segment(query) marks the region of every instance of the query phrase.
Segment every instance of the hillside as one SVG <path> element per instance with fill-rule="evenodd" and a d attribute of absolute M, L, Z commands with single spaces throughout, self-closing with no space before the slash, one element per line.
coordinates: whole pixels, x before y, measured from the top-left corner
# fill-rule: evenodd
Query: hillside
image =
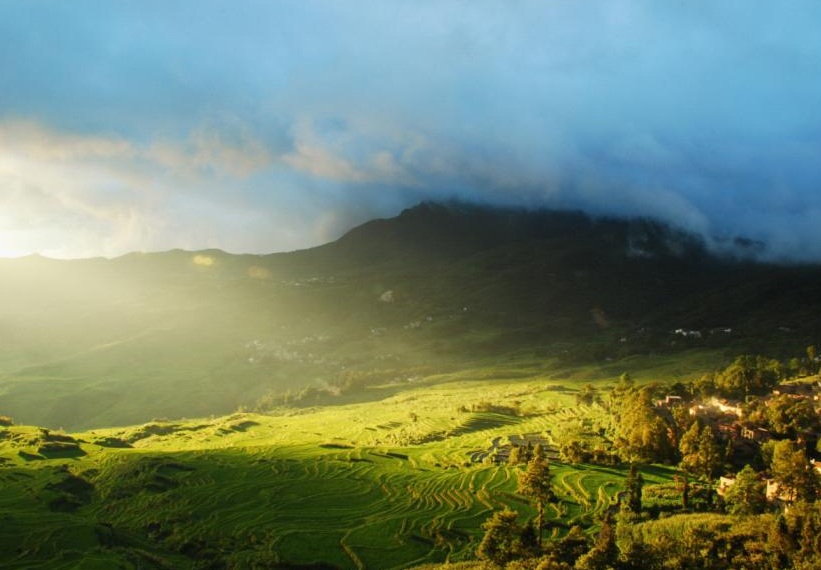
<path fill-rule="evenodd" d="M 599 405 L 576 405 L 573 374 L 584 371 L 563 370 L 559 382 L 537 367 L 528 371 L 532 378 L 503 378 L 512 371 L 503 367 L 445 375 L 376 402 L 300 410 L 277 410 L 268 414 L 236 414 L 219 418 L 166 422 L 69 434 L 25 426 L 0 427 L 0 507 L 3 513 L 0 540 L 0 568 L 141 568 L 145 569 L 264 568 L 405 568 L 428 562 L 471 559 L 482 533 L 480 524 L 494 511 L 508 505 L 530 516 L 534 509 L 515 492 L 518 467 L 483 459 L 498 443 L 539 434 L 553 449 L 565 426 L 591 421 L 604 425 L 607 412 Z M 551 508 L 547 516 L 559 534 L 566 523 L 582 524 L 591 532 L 622 486 L 626 467 L 554 464 L 554 483 L 563 503 Z M 674 472 L 671 468 L 647 467 L 647 483 L 668 483 Z M 610 384 L 615 378 L 605 378 L 599 386 Z"/>
<path fill-rule="evenodd" d="M 73 429 L 132 424 L 149 420 L 221 414 L 294 395 L 304 390 L 405 382 L 504 358 L 605 366 L 620 359 L 698 349 L 735 354 L 746 351 L 767 352 L 775 357 L 818 339 L 820 323 L 808 317 L 821 307 L 821 268 L 814 266 L 777 266 L 715 258 L 691 235 L 645 220 L 591 219 L 579 213 L 493 209 L 459 204 L 423 204 L 392 219 L 372 221 L 353 230 L 335 242 L 309 250 L 264 256 L 234 255 L 219 251 L 132 254 L 119 258 L 60 261 L 34 257 L 0 261 L 0 411 L 24 423 Z M 361 390 L 347 390 L 339 402 L 373 396 Z M 698 332 L 700 338 L 673 333 L 678 329 Z"/>
<path fill-rule="evenodd" d="M 560 541 L 577 524 L 591 545 L 624 488 L 628 470 L 616 394 L 663 398 L 672 383 L 695 380 L 746 351 L 802 357 L 803 348 L 818 338 L 817 322 L 806 317 L 821 308 L 818 267 L 763 265 L 711 256 L 695 237 L 646 220 L 594 220 L 575 213 L 508 211 L 461 205 L 423 204 L 393 219 L 373 221 L 320 248 L 267 256 L 233 255 L 218 251 L 134 254 L 111 260 L 56 261 L 35 257 L 0 262 L 0 566 L 11 568 L 395 568 L 474 560 L 487 518 L 506 507 L 517 510 L 521 523 L 535 514 L 534 504 L 516 489 L 524 465 L 509 461 L 517 446 L 542 445 L 548 451 L 556 500 L 546 509 L 545 539 Z M 682 510 L 675 467 L 642 464 L 646 509 L 659 519 L 634 528 L 650 534 L 713 509 L 710 484 L 692 480 L 692 505 Z M 583 446 L 587 459 L 568 456 L 568 442 Z M 625 392 L 625 371 L 636 385 Z M 723 514 L 705 519 L 723 525 Z"/>

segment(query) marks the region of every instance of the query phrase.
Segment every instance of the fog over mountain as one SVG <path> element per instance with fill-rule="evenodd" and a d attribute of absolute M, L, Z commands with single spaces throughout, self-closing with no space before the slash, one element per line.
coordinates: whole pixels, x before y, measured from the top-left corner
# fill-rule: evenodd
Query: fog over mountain
<path fill-rule="evenodd" d="M 218 247 L 229 251 L 261 253 L 308 247 L 334 239 L 352 226 L 375 217 L 390 216 L 419 201 L 452 198 L 499 205 L 580 209 L 593 214 L 656 217 L 701 234 L 719 250 L 739 235 L 763 242 L 762 258 L 821 261 L 821 117 L 816 106 L 821 97 L 821 6 L 813 2 L 770 3 L 728 2 L 662 3 L 625 0 L 616 2 L 356 2 L 309 1 L 274 3 L 247 0 L 230 6 L 219 2 L 2 2 L 0 17 L 0 255 L 111 256 L 135 250 Z"/>

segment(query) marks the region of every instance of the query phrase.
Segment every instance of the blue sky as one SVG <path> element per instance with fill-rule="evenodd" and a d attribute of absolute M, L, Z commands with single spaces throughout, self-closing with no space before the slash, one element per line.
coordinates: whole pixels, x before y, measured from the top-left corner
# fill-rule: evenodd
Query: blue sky
<path fill-rule="evenodd" d="M 712 237 L 745 236 L 766 241 L 768 257 L 821 260 L 821 33 L 821 4 L 815 2 L 681 1 L 365 1 L 89 1 L 0 0 L 0 256 L 36 252 L 61 257 L 122 254 L 128 251 L 218 247 L 229 251 L 264 253 L 312 246 L 335 238 L 351 226 L 377 216 L 389 216 L 424 199 L 460 198 L 498 204 L 582 209 L 595 214 L 651 215 Z"/>

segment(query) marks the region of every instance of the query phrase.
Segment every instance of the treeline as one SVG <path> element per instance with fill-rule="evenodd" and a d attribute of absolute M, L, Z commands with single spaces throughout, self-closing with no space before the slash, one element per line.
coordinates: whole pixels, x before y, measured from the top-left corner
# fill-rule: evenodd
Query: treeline
<path fill-rule="evenodd" d="M 478 554 L 485 568 L 503 568 L 507 570 L 675 570 L 696 568 L 714 570 L 816 570 L 821 557 L 821 504 L 796 502 L 787 513 L 743 516 L 707 513 L 675 516 L 651 521 L 636 521 L 626 508 L 617 514 L 607 514 L 596 537 L 588 537 L 580 526 L 574 526 L 561 538 L 537 545 L 532 523 L 519 523 L 513 511 L 500 511 L 484 525 L 486 533 Z M 493 547 L 487 545 L 488 541 L 495 541 Z"/>
<path fill-rule="evenodd" d="M 686 384 L 678 383 L 668 386 L 653 383 L 637 386 L 627 374 L 622 375 L 605 403 L 611 415 L 614 446 L 624 461 L 675 463 L 682 461 L 687 465 L 716 463 L 704 456 L 694 463 L 693 449 L 702 449 L 702 456 L 720 454 L 722 450 L 713 450 L 714 445 L 727 443 L 728 435 L 719 433 L 717 423 L 690 413 L 689 406 L 696 402 L 716 398 L 727 402 L 726 406 L 740 408 L 744 424 L 750 428 L 761 428 L 776 439 L 814 438 L 821 429 L 821 421 L 811 398 L 784 394 L 773 395 L 773 391 L 781 382 L 794 378 L 793 372 L 799 371 L 801 376 L 809 370 L 818 371 L 814 347 L 808 347 L 806 359 L 792 359 L 794 366 L 789 367 L 778 361 L 761 356 L 740 355 L 725 368 Z M 677 403 L 660 407 L 657 401 L 673 397 Z M 723 450 L 730 459 L 738 450 Z M 703 475 L 710 475 L 702 468 Z"/>

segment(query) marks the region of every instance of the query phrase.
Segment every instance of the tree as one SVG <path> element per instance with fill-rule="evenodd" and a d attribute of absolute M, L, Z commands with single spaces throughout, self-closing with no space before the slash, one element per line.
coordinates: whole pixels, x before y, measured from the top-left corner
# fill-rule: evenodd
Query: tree
<path fill-rule="evenodd" d="M 522 548 L 521 542 L 522 528 L 517 522 L 518 512 L 507 510 L 495 512 L 481 527 L 486 531 L 483 538 L 477 549 L 477 555 L 480 559 L 490 561 L 497 565 L 502 566 L 515 559 L 520 555 Z"/>
<path fill-rule="evenodd" d="M 593 385 L 588 383 L 583 386 L 576 395 L 576 400 L 578 404 L 585 404 L 590 405 L 598 400 L 598 392 L 597 388 Z"/>
<path fill-rule="evenodd" d="M 616 562 L 618 555 L 618 551 L 616 543 L 616 532 L 609 512 L 602 524 L 599 534 L 592 548 L 585 554 L 579 558 L 575 566 L 576 570 L 606 570 L 613 567 Z"/>
<path fill-rule="evenodd" d="M 627 507 L 634 515 L 640 515 L 642 508 L 642 490 L 644 482 L 641 474 L 638 470 L 635 464 L 631 464 L 628 476 L 625 482 L 625 488 L 627 496 Z"/>
<path fill-rule="evenodd" d="M 705 426 L 703 430 L 699 441 L 698 460 L 699 473 L 709 479 L 713 479 L 717 477 L 723 465 L 724 454 L 711 428 Z"/>
<path fill-rule="evenodd" d="M 724 454 L 712 430 L 709 426 L 700 427 L 698 423 L 694 423 L 682 438 L 679 447 L 682 457 L 681 466 L 692 474 L 711 479 L 718 475 L 724 461 Z"/>
<path fill-rule="evenodd" d="M 625 396 L 635 389 L 635 383 L 629 373 L 625 372 L 620 375 L 618 382 L 611 391 L 609 397 L 609 403 L 611 410 L 617 411 L 624 400 Z"/>
<path fill-rule="evenodd" d="M 701 432 L 701 428 L 698 422 L 694 422 L 684 433 L 679 442 L 679 451 L 682 457 L 682 462 L 686 464 L 689 457 L 697 455 Z"/>
<path fill-rule="evenodd" d="M 787 364 L 787 369 L 789 373 L 790 377 L 807 376 L 807 368 L 803 366 L 799 358 L 794 357 L 789 360 Z"/>
<path fill-rule="evenodd" d="M 729 487 L 725 495 L 725 501 L 729 508 L 729 512 L 733 514 L 746 515 L 758 514 L 764 511 L 766 504 L 765 484 L 760 480 L 758 473 L 749 465 L 746 465 L 742 470 L 737 473 L 734 484 Z"/>
<path fill-rule="evenodd" d="M 590 456 L 590 452 L 578 441 L 572 441 L 568 443 L 561 445 L 560 452 L 562 460 L 568 463 L 577 464 L 589 462 Z"/>
<path fill-rule="evenodd" d="M 816 473 L 809 463 L 805 451 L 794 442 L 786 440 L 776 442 L 773 451 L 771 470 L 774 478 L 786 491 L 790 500 L 800 499 L 810 502 L 814 501 L 817 495 L 819 486 Z"/>
<path fill-rule="evenodd" d="M 682 493 L 681 494 L 682 509 L 686 510 L 689 509 L 689 496 L 690 490 L 689 481 L 686 476 L 682 476 L 676 475 L 674 478 L 676 485 L 677 490 Z"/>
<path fill-rule="evenodd" d="M 768 424 L 771 430 L 779 435 L 794 439 L 801 433 L 807 431 L 815 431 L 821 428 L 821 423 L 811 400 L 802 398 L 796 399 L 784 394 L 772 399 L 768 404 L 765 412 Z"/>
<path fill-rule="evenodd" d="M 716 391 L 716 374 L 709 373 L 702 376 L 693 382 L 693 391 L 698 394 L 703 398 L 709 397 L 714 395 Z"/>
<path fill-rule="evenodd" d="M 770 391 L 779 381 L 781 374 L 781 364 L 776 360 L 771 360 L 761 356 L 742 355 L 736 358 L 730 365 L 717 375 L 715 380 L 716 388 L 722 393 L 728 396 L 743 398 L 751 394 L 763 394 Z"/>
<path fill-rule="evenodd" d="M 659 462 L 670 459 L 674 456 L 675 452 L 672 442 L 672 429 L 658 413 L 654 405 L 651 385 L 627 392 L 623 397 L 623 402 L 619 407 L 620 412 L 618 416 L 616 444 L 623 458 L 631 461 L 646 462 Z"/>
<path fill-rule="evenodd" d="M 528 462 L 527 452 L 527 448 L 514 444 L 511 448 L 509 457 L 508 458 L 508 464 L 513 465 L 517 465 Z"/>
<path fill-rule="evenodd" d="M 541 547 L 541 535 L 543 524 L 544 506 L 546 502 L 554 500 L 555 496 L 553 491 L 549 464 L 542 445 L 538 443 L 534 449 L 533 458 L 528 462 L 526 470 L 519 474 L 517 491 L 522 494 L 535 500 L 537 507 L 537 521 L 536 525 L 537 535 L 537 544 Z"/>
<path fill-rule="evenodd" d="M 797 547 L 795 539 L 792 535 L 783 514 L 779 514 L 775 520 L 771 523 L 767 544 L 767 548 L 773 558 L 774 566 L 778 568 L 787 568 L 792 565 L 791 562 L 795 558 L 794 554 Z"/>
<path fill-rule="evenodd" d="M 566 564 L 569 566 L 573 565 L 579 557 L 583 555 L 587 550 L 587 540 L 582 530 L 578 525 L 574 525 L 570 529 L 566 536 L 554 544 L 553 556 L 558 562 Z"/>

